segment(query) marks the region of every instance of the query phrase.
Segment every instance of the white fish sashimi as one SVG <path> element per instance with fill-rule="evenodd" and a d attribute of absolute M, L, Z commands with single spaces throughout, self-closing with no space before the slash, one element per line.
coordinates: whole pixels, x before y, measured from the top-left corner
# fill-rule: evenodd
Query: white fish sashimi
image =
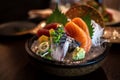
<path fill-rule="evenodd" d="M 72 38 L 68 36 L 66 39 L 65 43 L 64 43 L 63 47 L 62 51 L 63 49 L 63 58 L 66 56 L 69 46 L 73 39 L 74 38 Z"/>
<path fill-rule="evenodd" d="M 68 37 L 67 37 L 65 42 L 63 46 L 64 47 L 58 46 L 57 45 L 56 49 L 54 43 L 52 46 L 51 44 L 52 53 L 51 54 L 52 58 L 58 61 L 63 61 L 67 53 L 69 46 L 69 45 L 72 41 L 72 38 Z"/>
<path fill-rule="evenodd" d="M 51 55 L 53 59 L 58 61 L 62 61 L 62 58 L 61 58 L 63 54 L 62 48 L 59 46 L 58 47 L 54 49 L 55 48 L 51 47 L 52 51 Z M 55 45 L 50 45 L 53 46 Z"/>

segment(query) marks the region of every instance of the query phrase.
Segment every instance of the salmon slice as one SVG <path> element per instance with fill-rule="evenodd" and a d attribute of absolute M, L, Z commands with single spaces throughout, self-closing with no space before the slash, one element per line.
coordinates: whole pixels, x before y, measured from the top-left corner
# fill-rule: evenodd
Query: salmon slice
<path fill-rule="evenodd" d="M 76 40 L 77 41 L 81 43 L 81 46 L 80 47 L 84 48 L 84 49 L 87 53 L 89 51 L 91 47 L 90 42 L 91 44 L 91 39 L 89 39 L 89 37 L 84 30 L 74 23 L 75 22 L 69 21 L 71 22 L 68 22 L 65 26 L 66 33 L 70 35 L 68 36 L 70 36 Z"/>
<path fill-rule="evenodd" d="M 89 36 L 89 31 L 87 25 L 81 18 L 77 17 L 75 18 L 73 18 L 72 21 L 73 22 L 85 31 L 88 36 Z"/>

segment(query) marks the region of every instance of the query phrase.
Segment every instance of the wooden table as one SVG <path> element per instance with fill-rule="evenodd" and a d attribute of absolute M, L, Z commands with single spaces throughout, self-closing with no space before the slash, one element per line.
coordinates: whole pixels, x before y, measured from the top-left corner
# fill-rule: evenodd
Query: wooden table
<path fill-rule="evenodd" d="M 34 66 L 30 64 L 30 60 L 25 49 L 25 42 L 31 37 L 33 36 L 29 35 L 24 35 L 26 36 L 10 37 L 6 37 L 0 36 L 0 80 L 49 80 L 47 79 L 52 80 L 120 80 L 120 49 L 120 45 L 118 44 L 113 44 L 108 55 L 105 59 L 105 62 L 100 68 L 93 72 L 87 75 L 75 77 L 60 77 L 53 75 L 51 75 L 47 73 L 41 71 L 36 68 L 34 68 Z"/>

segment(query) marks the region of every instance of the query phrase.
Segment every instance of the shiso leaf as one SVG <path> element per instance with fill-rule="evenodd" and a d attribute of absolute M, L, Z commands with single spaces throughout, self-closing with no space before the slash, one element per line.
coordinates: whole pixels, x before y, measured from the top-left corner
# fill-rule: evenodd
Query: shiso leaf
<path fill-rule="evenodd" d="M 67 18 L 58 8 L 58 6 L 56 6 L 55 10 L 53 12 L 49 17 L 46 22 L 47 24 L 55 22 L 60 23 L 64 25 L 67 23 Z"/>
<path fill-rule="evenodd" d="M 93 32 L 93 29 L 95 28 L 92 27 L 90 15 L 89 14 L 87 15 L 82 18 L 85 22 L 87 24 L 89 31 L 91 39 L 92 38 L 94 30 Z"/>

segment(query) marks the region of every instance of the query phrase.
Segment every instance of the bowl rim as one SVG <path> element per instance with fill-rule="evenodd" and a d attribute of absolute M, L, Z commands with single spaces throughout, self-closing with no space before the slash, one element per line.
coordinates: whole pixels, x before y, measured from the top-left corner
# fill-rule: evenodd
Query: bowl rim
<path fill-rule="evenodd" d="M 75 68 L 76 67 L 77 68 L 82 67 L 86 67 L 90 65 L 93 65 L 100 62 L 106 57 L 108 52 L 110 48 L 111 43 L 110 45 L 108 42 L 105 50 L 102 54 L 101 54 L 95 58 L 91 60 L 88 60 L 88 61 L 84 63 L 80 63 L 80 61 L 72 61 L 76 63 L 67 63 L 62 61 L 58 61 L 46 59 L 41 57 L 37 55 L 31 50 L 30 45 L 31 47 L 31 42 L 32 42 L 34 38 L 34 41 L 37 37 L 38 36 L 33 36 L 33 37 L 27 40 L 25 44 L 25 48 L 27 52 L 28 55 L 29 53 L 29 56 L 33 58 L 35 60 L 39 62 L 41 63 L 39 64 L 46 64 L 44 65 L 54 66 L 68 68 Z"/>

